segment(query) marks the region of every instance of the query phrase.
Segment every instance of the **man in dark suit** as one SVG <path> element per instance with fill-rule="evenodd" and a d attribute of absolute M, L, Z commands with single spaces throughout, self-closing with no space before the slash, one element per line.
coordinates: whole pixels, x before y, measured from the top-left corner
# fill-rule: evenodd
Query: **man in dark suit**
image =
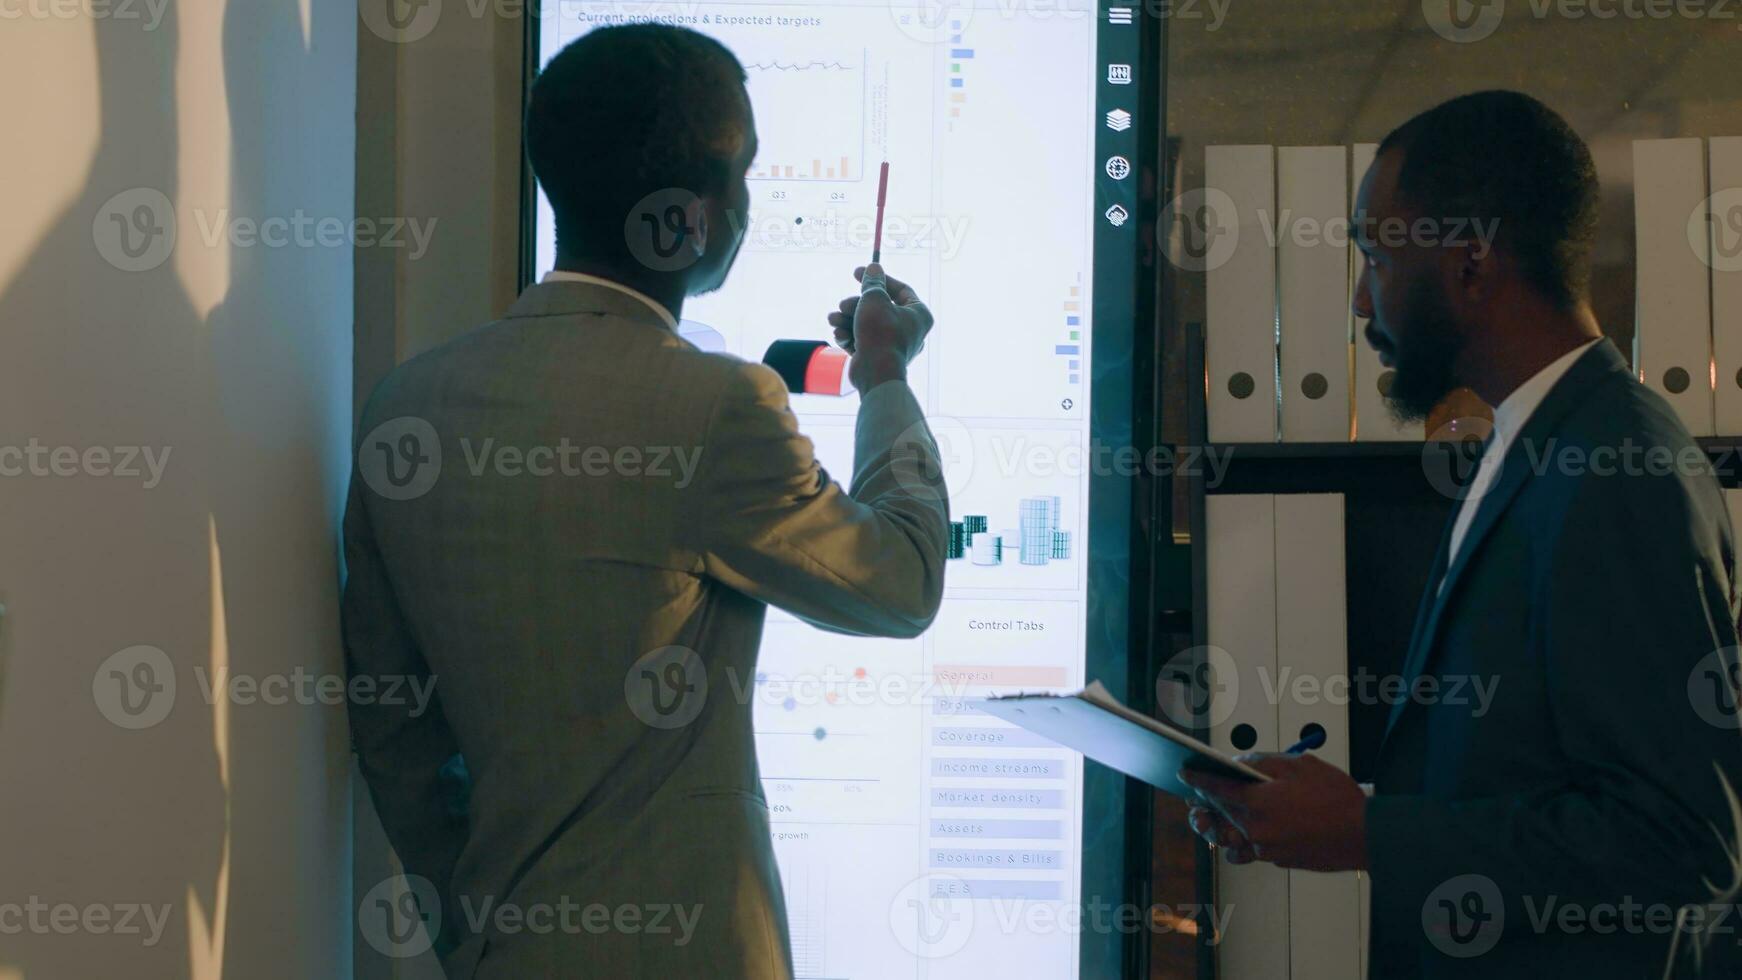
<path fill-rule="evenodd" d="M 1364 265 L 1354 302 L 1371 343 L 1397 372 L 1391 394 L 1399 416 L 1420 418 L 1457 386 L 1468 386 L 1497 408 L 1493 433 L 1439 551 L 1410 645 L 1369 797 L 1350 776 L 1312 757 L 1260 757 L 1255 764 L 1275 781 L 1250 786 L 1184 773 L 1205 799 L 1190 812 L 1193 827 L 1237 863 L 1255 860 L 1317 871 L 1364 869 L 1372 876 L 1372 977 L 1661 977 L 1672 960 L 1678 975 L 1730 976 L 1739 925 L 1724 909 L 1737 877 L 1732 787 L 1742 788 L 1742 756 L 1732 687 L 1740 609 L 1733 532 L 1708 460 L 1663 399 L 1641 385 L 1596 321 L 1586 297 L 1599 190 L 1589 149 L 1553 111 L 1520 93 L 1486 92 L 1455 99 L 1412 120 L 1387 137 L 1361 187 L 1355 216 Z M 1485 711 L 1435 695 L 1462 681 L 1498 684 Z"/>

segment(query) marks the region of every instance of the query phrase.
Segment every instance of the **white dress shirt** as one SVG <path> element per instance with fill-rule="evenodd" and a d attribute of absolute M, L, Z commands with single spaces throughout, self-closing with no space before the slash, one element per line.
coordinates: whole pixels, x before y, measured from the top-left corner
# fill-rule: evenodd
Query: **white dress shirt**
<path fill-rule="evenodd" d="M 552 270 L 543 278 L 542 283 L 563 282 L 582 282 L 609 288 L 635 298 L 649 307 L 674 331 L 678 330 L 680 323 L 667 307 L 643 293 L 620 283 L 587 274 L 562 270 Z"/>
<path fill-rule="evenodd" d="M 1466 536 L 1483 499 L 1490 490 L 1500 471 L 1500 465 L 1521 431 L 1553 387 L 1582 355 L 1603 338 L 1598 338 L 1583 344 L 1554 361 L 1522 384 L 1495 409 L 1493 435 L 1478 464 L 1478 470 L 1455 520 L 1448 554 L 1447 569 L 1455 564 Z"/>

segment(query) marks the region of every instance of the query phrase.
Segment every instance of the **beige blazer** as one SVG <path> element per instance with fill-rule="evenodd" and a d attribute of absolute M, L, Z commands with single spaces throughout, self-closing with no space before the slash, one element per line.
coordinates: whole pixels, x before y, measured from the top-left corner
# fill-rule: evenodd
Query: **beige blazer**
<path fill-rule="evenodd" d="M 931 624 L 943 591 L 948 516 L 935 445 L 909 387 L 891 381 L 862 396 L 850 490 L 820 469 L 775 373 L 760 365 L 695 350 L 634 297 L 588 283 L 533 285 L 505 318 L 402 365 L 373 393 L 359 426 L 359 453 L 345 520 L 344 638 L 354 687 L 367 678 L 379 695 L 351 698 L 353 745 L 384 825 L 410 877 L 441 910 L 422 909 L 450 977 L 790 977 L 792 955 L 751 728 L 755 662 L 768 603 L 839 633 L 911 638 Z M 419 710 L 417 684 L 433 682 L 433 697 Z"/>

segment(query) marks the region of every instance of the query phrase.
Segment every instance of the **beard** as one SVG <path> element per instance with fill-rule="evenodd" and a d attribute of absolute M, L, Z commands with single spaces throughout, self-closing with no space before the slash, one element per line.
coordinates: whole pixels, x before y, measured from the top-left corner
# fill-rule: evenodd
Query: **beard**
<path fill-rule="evenodd" d="M 1403 334 L 1408 340 L 1393 343 L 1394 374 L 1387 400 L 1388 409 L 1397 421 L 1406 424 L 1425 421 L 1433 410 L 1460 385 L 1456 377 L 1455 364 L 1464 347 L 1463 334 L 1448 314 L 1434 280 L 1423 277 L 1409 288 L 1400 318 L 1407 325 Z"/>

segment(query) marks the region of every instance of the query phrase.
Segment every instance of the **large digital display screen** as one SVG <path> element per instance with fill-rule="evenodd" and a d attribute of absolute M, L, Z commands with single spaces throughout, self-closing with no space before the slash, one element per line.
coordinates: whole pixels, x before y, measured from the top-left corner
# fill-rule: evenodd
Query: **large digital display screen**
<path fill-rule="evenodd" d="M 1097 465 L 1111 436 L 1128 439 L 1137 200 L 1139 33 L 1130 8 L 998 2 L 944 6 L 859 2 L 641 4 L 606 0 L 549 0 L 535 26 L 540 63 L 594 27 L 650 21 L 684 25 L 720 39 L 744 65 L 760 138 L 743 250 L 723 290 L 687 301 L 681 331 L 701 346 L 757 361 L 776 340 L 829 338 L 825 315 L 856 288 L 850 273 L 870 256 L 880 164 L 892 165 L 882 256 L 889 273 L 910 283 L 936 314 L 936 327 L 909 377 L 944 452 L 953 531 L 944 605 L 933 628 L 916 640 L 839 638 L 771 609 L 757 671 L 754 708 L 760 763 L 789 918 L 795 973 L 806 978 L 1078 977 L 1085 967 L 1085 905 L 1115 896 L 1085 896 L 1085 771 L 1081 756 L 984 714 L 976 701 L 994 693 L 1074 690 L 1124 658 L 1129 500 Z M 855 394 L 794 394 L 791 406 L 829 473 L 851 474 Z M 547 202 L 537 199 L 534 275 L 554 264 L 554 230 Z"/>

